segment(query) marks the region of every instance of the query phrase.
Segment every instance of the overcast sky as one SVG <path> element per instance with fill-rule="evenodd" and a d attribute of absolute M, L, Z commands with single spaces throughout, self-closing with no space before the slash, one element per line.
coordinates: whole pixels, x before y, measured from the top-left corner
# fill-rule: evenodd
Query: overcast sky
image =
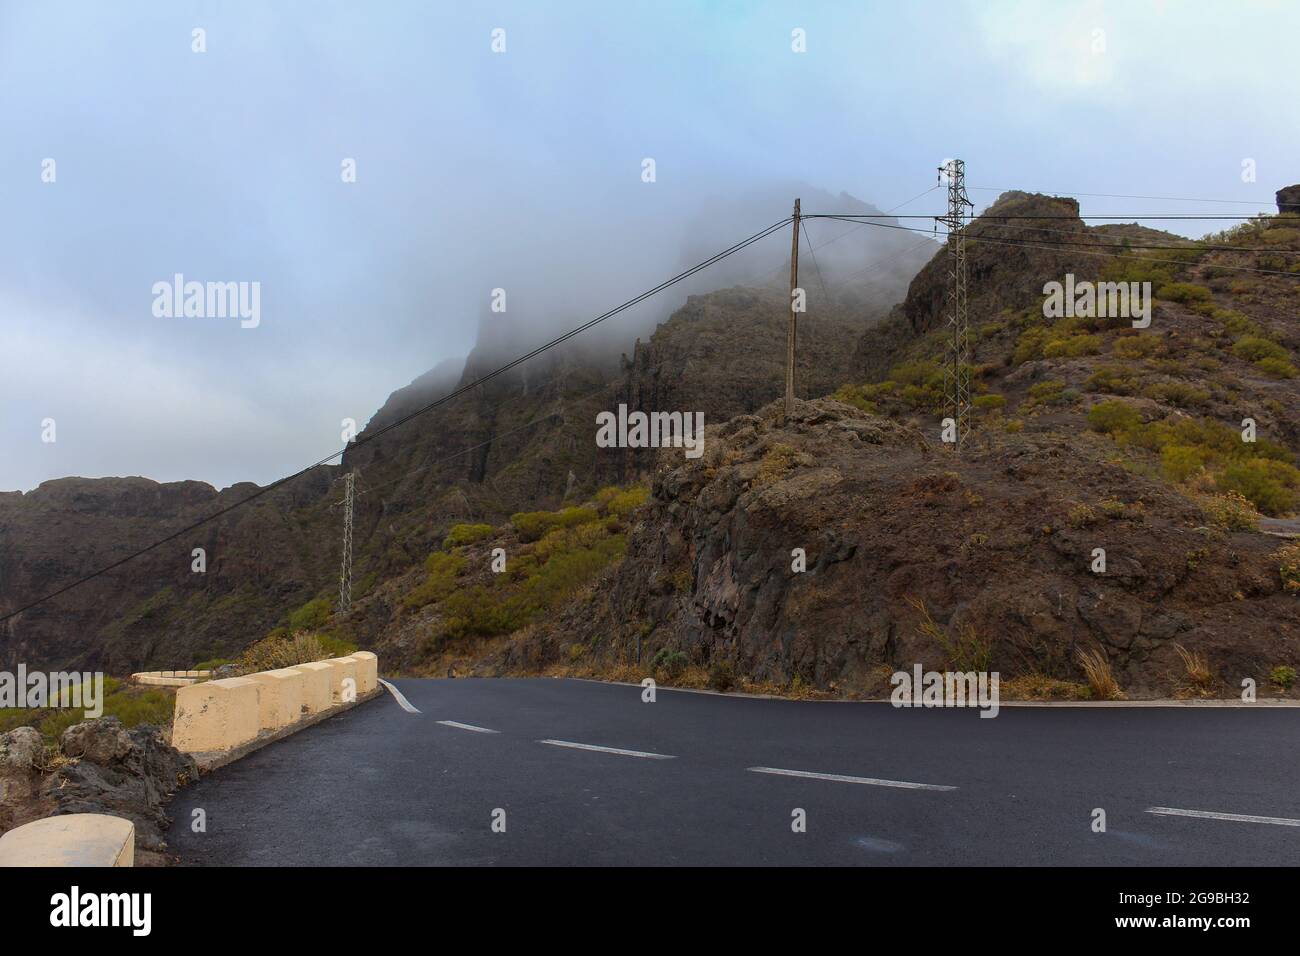
<path fill-rule="evenodd" d="M 145 475 L 159 480 L 270 481 L 338 448 L 341 418 L 364 422 L 391 393 L 443 359 L 468 353 L 494 287 L 506 287 L 509 312 L 536 330 L 576 324 L 671 274 L 702 241 L 721 247 L 789 214 L 786 183 L 803 183 L 890 209 L 934 184 L 936 164 L 961 156 L 980 207 L 1004 188 L 1256 201 L 1258 206 L 1081 197 L 1085 213 L 1269 210 L 1276 187 L 1300 181 L 1300 75 L 1294 67 L 1300 8 L 1295 2 L 919 3 L 461 3 L 21 2 L 0 1 L 0 490 L 28 489 L 53 476 Z M 237 318 L 155 317 L 153 285 L 178 273 L 191 280 L 260 282 L 260 325 L 244 329 Z M 900 211 L 937 212 L 938 192 Z M 42 420 L 55 419 L 56 442 L 42 442 Z M 792 30 L 806 31 L 806 53 L 792 51 Z M 505 29 L 505 53 L 492 52 L 493 29 Z M 643 159 L 655 160 L 655 183 L 642 182 Z M 1188 223 L 1181 230 L 1195 236 L 1222 224 Z M 342 179 L 346 159 L 356 161 L 356 182 Z M 203 28 L 206 52 L 194 52 L 194 29 Z M 1257 182 L 1243 181 L 1243 161 L 1253 161 Z M 710 203 L 731 212 L 700 221 Z"/>

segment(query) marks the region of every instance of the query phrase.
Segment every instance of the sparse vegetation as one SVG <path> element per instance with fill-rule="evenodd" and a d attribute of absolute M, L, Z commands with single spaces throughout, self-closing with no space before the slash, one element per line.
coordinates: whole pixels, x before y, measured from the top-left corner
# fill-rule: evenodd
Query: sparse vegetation
<path fill-rule="evenodd" d="M 144 724 L 166 728 L 171 726 L 174 707 L 175 690 L 170 688 L 138 686 L 112 677 L 104 677 L 103 717 L 116 717 L 128 728 Z M 31 726 L 40 732 L 49 744 L 55 743 L 67 728 L 85 720 L 85 707 L 70 707 L 74 698 L 70 696 L 58 702 L 65 706 L 40 708 L 22 707 L 0 708 L 0 733 L 22 726 Z"/>
<path fill-rule="evenodd" d="M 1183 663 L 1188 681 L 1200 694 L 1208 694 L 1212 689 L 1215 678 L 1206 658 L 1202 653 L 1189 650 L 1179 642 L 1172 645 Z"/>
<path fill-rule="evenodd" d="M 1174 482 L 1186 482 L 1205 472 L 1209 473 L 1214 487 L 1219 491 L 1239 493 L 1265 514 L 1278 515 L 1293 511 L 1300 496 L 1300 471 L 1290 462 L 1291 454 L 1277 444 L 1263 440 L 1244 442 L 1238 432 L 1218 422 L 1206 419 L 1176 418 L 1143 424 L 1138 411 L 1119 399 L 1096 404 L 1088 413 L 1089 424 L 1094 430 L 1111 435 L 1116 441 L 1160 453 L 1163 476 Z"/>
<path fill-rule="evenodd" d="M 494 528 L 488 524 L 474 524 L 462 523 L 453 525 L 443 543 L 443 548 L 451 548 L 469 545 L 494 534 Z"/>
<path fill-rule="evenodd" d="M 1297 674 L 1296 669 L 1288 665 L 1278 665 L 1271 670 L 1269 678 L 1270 682 L 1284 690 L 1289 690 L 1294 684 Z"/>
<path fill-rule="evenodd" d="M 1081 648 L 1076 651 L 1076 659 L 1084 673 L 1091 691 L 1092 697 L 1099 700 L 1114 700 L 1123 699 L 1124 695 L 1114 677 L 1108 660 L 1103 650 L 1099 647 L 1090 650 Z"/>
<path fill-rule="evenodd" d="M 273 634 L 247 648 L 236 662 L 236 669 L 242 674 L 252 673 L 288 667 L 341 655 L 356 649 L 352 647 L 341 647 L 336 642 L 332 644 L 318 634 L 306 631 L 300 631 L 291 635 Z"/>
<path fill-rule="evenodd" d="M 945 664 L 948 669 L 960 672 L 984 672 L 990 669 L 992 647 L 990 642 L 980 637 L 973 625 L 968 622 L 958 626 L 952 635 L 935 621 L 923 599 L 910 596 L 907 601 L 920 615 L 918 631 L 938 644 L 945 654 Z"/>
<path fill-rule="evenodd" d="M 1284 590 L 1293 593 L 1300 593 L 1300 540 L 1285 546 L 1278 551 L 1276 556 L 1279 561 L 1279 570 Z"/>

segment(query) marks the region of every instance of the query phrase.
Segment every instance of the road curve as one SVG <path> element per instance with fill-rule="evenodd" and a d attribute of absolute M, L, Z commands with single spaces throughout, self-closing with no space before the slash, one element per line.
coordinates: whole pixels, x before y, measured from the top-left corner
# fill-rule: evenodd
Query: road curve
<path fill-rule="evenodd" d="M 1279 708 L 1003 708 L 996 719 L 979 719 L 977 710 L 907 710 L 879 703 L 798 702 L 659 690 L 655 703 L 643 703 L 639 687 L 553 679 L 395 680 L 415 714 L 387 694 L 251 755 L 201 780 L 172 801 L 171 848 L 184 863 L 206 865 L 1295 865 L 1300 863 L 1300 797 L 1293 761 L 1300 744 L 1300 710 Z M 1092 831 L 1096 808 L 1105 811 L 1106 833 Z M 196 808 L 205 810 L 206 832 L 192 831 Z M 796 810 L 802 810 L 807 832 L 795 832 Z"/>

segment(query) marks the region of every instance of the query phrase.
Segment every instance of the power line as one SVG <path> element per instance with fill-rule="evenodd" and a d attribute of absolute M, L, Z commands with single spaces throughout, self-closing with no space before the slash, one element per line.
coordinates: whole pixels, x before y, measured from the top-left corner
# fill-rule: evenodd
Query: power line
<path fill-rule="evenodd" d="M 1 623 L 105 574 L 143 555 L 175 540 L 273 491 L 342 455 L 347 451 L 368 443 L 413 419 L 448 402 L 586 331 L 604 321 L 757 242 L 791 223 L 792 217 L 786 217 L 610 310 L 482 376 L 477 380 L 419 408 L 370 434 L 356 440 L 343 448 L 292 474 L 279 479 L 249 495 L 152 543 L 0 617 Z"/>
<path fill-rule="evenodd" d="M 413 475 L 450 461 L 553 418 L 562 416 L 564 411 L 555 411 L 531 420 L 509 430 L 495 434 L 490 438 L 456 452 L 441 459 L 419 466 L 380 484 L 369 486 L 356 497 L 361 497 L 405 480 Z M 589 389 L 584 390 L 573 396 L 567 396 L 571 400 L 582 400 L 612 387 L 611 383 L 602 382 Z M 499 408 L 510 403 L 513 399 L 508 399 L 496 407 Z M 563 403 L 566 397 L 562 395 L 558 398 Z"/>
<path fill-rule="evenodd" d="M 1129 194 L 1109 194 L 1069 191 L 1016 189 L 982 186 L 969 186 L 968 189 L 974 189 L 1003 192 L 1012 191 L 1069 197 L 1084 196 L 1092 198 L 1114 198 L 1162 201 L 1174 201 L 1271 206 L 1275 205 L 1275 201 L 1228 200 L 1220 199 L 1203 199 L 1183 197 L 1135 195 Z"/>
<path fill-rule="evenodd" d="M 809 253 L 813 261 L 815 271 L 817 272 L 819 283 L 828 304 L 830 304 L 831 299 L 815 256 L 815 251 L 810 237 L 808 233 L 806 225 L 801 222 L 801 227 L 809 246 Z"/>
<path fill-rule="evenodd" d="M 1138 246 L 1104 245 L 1093 243 L 1071 243 L 1042 240 L 1037 243 L 988 236 L 972 232 L 967 238 L 977 241 L 1042 248 L 1070 248 L 1078 250 L 1093 250 L 1091 254 L 1112 256 L 1116 258 L 1165 263 L 1170 260 L 1098 251 L 1108 248 L 1139 248 Z M 1217 263 L 1218 268 L 1294 278 L 1300 278 L 1300 273 L 1261 269 Z M 887 228 L 925 234 L 927 230 L 904 226 L 881 223 L 869 223 L 876 228 Z M 1190 251 L 1216 251 L 1202 246 L 1193 245 L 1185 247 L 1152 247 L 1164 251 L 1179 251 L 1184 248 Z M 1243 249 L 1225 246 L 1223 251 L 1240 252 L 1262 252 L 1265 250 Z M 822 214 L 819 218 L 837 219 L 842 217 Z"/>
<path fill-rule="evenodd" d="M 1223 220 L 1232 221 L 1270 219 L 1275 217 L 1263 213 L 1241 214 L 1209 214 L 1205 215 L 1157 213 L 1151 214 L 1135 213 L 1094 215 L 1038 214 L 1003 214 L 986 210 L 978 217 L 1014 220 L 1067 220 L 1071 221 L 1097 219 L 1125 222 L 1140 220 L 1200 221 L 1207 220 Z M 834 218 L 846 221 L 880 219 L 916 219 L 929 220 L 942 218 L 942 215 L 908 214 L 901 215 L 879 214 L 804 214 L 804 218 Z"/>

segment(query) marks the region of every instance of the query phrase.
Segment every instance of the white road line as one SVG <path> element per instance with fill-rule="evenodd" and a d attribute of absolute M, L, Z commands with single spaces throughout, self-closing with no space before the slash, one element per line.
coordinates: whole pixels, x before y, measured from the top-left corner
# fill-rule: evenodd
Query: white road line
<path fill-rule="evenodd" d="M 555 746 L 635 757 L 655 759 L 675 759 L 674 755 L 668 755 L 580 743 L 550 739 L 545 739 L 537 742 Z"/>
<path fill-rule="evenodd" d="M 418 709 L 411 705 L 402 693 L 391 683 L 383 679 L 379 679 L 379 683 L 383 685 L 389 691 L 404 710 L 409 713 L 421 713 Z"/>
<path fill-rule="evenodd" d="M 1220 820 L 1224 821 L 1269 824 L 1296 827 L 1300 827 L 1300 819 L 1285 818 L 1202 811 L 1163 807 L 1152 807 L 1144 811 L 1153 814 Z"/>
<path fill-rule="evenodd" d="M 495 730 L 452 720 L 440 720 L 435 722 L 437 723 L 446 726 L 479 733 L 495 734 L 500 732 Z"/>
<path fill-rule="evenodd" d="M 957 790 L 955 786 L 936 785 L 825 773 L 765 767 L 749 767 L 749 771 L 759 773 L 806 778 L 848 783 L 906 789 L 938 791 L 948 791 Z"/>

